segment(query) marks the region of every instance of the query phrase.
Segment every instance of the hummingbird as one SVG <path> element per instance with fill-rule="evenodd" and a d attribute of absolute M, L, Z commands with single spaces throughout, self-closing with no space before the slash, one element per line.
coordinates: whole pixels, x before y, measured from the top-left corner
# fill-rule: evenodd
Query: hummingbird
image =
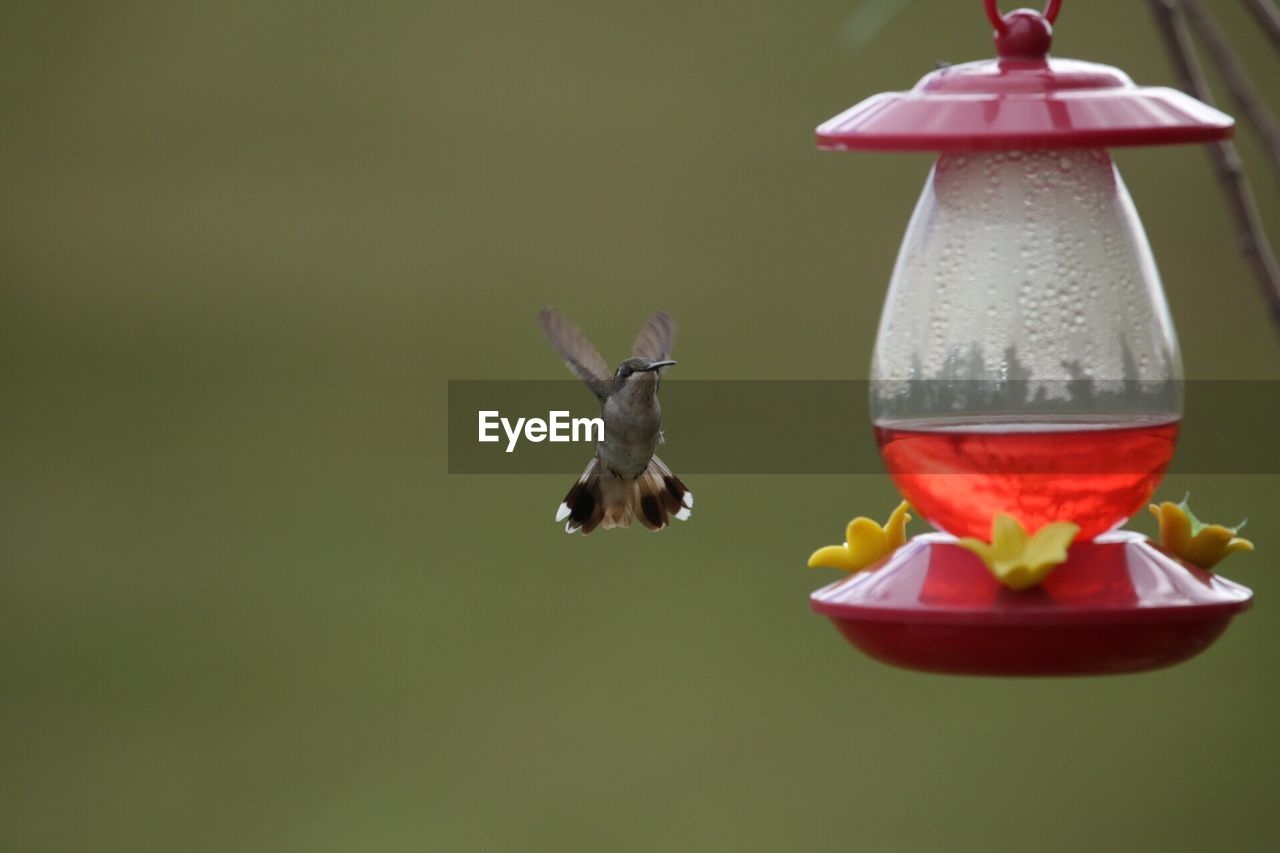
<path fill-rule="evenodd" d="M 661 411 L 657 396 L 662 370 L 677 363 L 670 359 L 676 324 L 665 311 L 653 315 L 637 334 L 631 355 L 610 372 L 608 364 L 578 327 L 552 307 L 539 313 L 541 330 L 572 372 L 581 379 L 600 401 L 604 430 L 593 457 L 561 503 L 554 519 L 565 522 L 565 532 L 589 534 L 596 528 L 629 527 L 633 518 L 654 532 L 668 525 L 670 517 L 685 521 L 691 514 L 694 496 L 654 452 L 662 440 Z"/>

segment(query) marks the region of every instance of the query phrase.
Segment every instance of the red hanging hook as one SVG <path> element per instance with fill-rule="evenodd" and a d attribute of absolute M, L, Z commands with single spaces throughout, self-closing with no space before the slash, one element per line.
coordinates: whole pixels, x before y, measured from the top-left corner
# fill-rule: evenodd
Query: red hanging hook
<path fill-rule="evenodd" d="M 1006 35 L 1008 28 L 999 9 L 998 0 L 984 0 L 984 5 L 987 17 L 997 33 L 1002 36 Z M 1048 0 L 1046 7 L 1041 15 L 1051 24 L 1055 23 L 1061 8 L 1061 0 Z"/>

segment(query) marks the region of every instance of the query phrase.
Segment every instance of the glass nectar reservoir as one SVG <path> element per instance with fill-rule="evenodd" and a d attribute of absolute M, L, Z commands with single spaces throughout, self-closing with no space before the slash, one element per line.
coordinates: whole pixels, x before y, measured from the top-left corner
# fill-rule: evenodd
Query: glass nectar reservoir
<path fill-rule="evenodd" d="M 872 414 L 886 467 L 909 502 L 933 525 L 958 536 L 986 536 L 994 513 L 1010 512 L 1032 530 L 1055 520 L 1073 520 L 1087 539 L 1123 523 L 1148 501 L 1172 456 L 1179 414 L 1181 369 L 1176 340 L 1151 251 L 1129 195 L 1107 152 L 1099 147 L 1031 150 L 944 152 L 934 166 L 908 228 L 885 303 L 872 366 Z"/>

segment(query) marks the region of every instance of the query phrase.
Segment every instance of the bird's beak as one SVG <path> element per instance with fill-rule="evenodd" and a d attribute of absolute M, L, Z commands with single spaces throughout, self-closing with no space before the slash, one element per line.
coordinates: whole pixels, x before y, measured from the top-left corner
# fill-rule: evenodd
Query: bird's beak
<path fill-rule="evenodd" d="M 647 371 L 653 371 L 666 366 L 676 365 L 678 363 L 673 360 L 663 360 L 650 363 L 644 370 Z"/>

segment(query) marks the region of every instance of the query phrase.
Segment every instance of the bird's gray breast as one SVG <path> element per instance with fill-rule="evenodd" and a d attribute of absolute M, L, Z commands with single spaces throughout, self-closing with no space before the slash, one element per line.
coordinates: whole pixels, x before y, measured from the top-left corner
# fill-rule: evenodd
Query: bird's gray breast
<path fill-rule="evenodd" d="M 597 452 L 604 465 L 618 475 L 625 478 L 633 478 L 642 473 L 647 466 L 657 446 L 661 424 L 661 409 L 655 397 L 643 400 L 609 397 L 602 406 L 602 415 L 604 422 L 604 440 L 599 443 Z"/>

